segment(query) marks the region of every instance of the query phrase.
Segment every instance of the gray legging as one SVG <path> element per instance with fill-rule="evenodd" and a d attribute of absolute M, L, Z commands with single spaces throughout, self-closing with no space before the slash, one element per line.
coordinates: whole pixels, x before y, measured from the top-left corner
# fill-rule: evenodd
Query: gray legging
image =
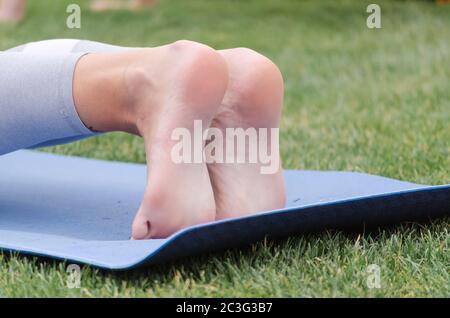
<path fill-rule="evenodd" d="M 122 51 L 129 48 L 120 47 L 96 42 L 79 40 L 49 40 L 26 44 L 0 53 L 0 155 L 24 148 L 34 148 L 66 143 L 95 135 L 81 121 L 76 111 L 72 93 L 74 69 L 77 62 L 83 55 L 93 52 L 109 52 Z"/>

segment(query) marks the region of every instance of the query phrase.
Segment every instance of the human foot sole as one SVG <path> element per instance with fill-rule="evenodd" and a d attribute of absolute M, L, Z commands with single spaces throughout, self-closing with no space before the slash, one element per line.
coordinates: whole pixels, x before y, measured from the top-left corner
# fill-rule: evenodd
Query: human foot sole
<path fill-rule="evenodd" d="M 211 125 L 226 134 L 228 128 L 255 129 L 260 132 L 264 130 L 267 131 L 265 140 L 258 139 L 259 147 L 265 145 L 267 149 L 272 149 L 271 157 L 277 166 L 271 171 L 263 170 L 267 163 L 262 163 L 260 156 L 257 163 L 246 162 L 242 163 L 213 163 L 208 165 L 216 203 L 216 218 L 221 219 L 237 217 L 284 207 L 285 203 L 285 197 L 284 182 L 280 160 L 278 145 L 278 130 L 283 100 L 283 81 L 280 71 L 272 62 L 263 56 L 249 49 L 232 49 L 220 51 L 228 65 L 229 77 L 228 88 L 218 112 Z M 249 143 L 247 148 L 239 155 L 249 160 L 252 150 Z M 226 138 L 226 143 L 231 142 L 230 138 Z M 227 151 L 226 144 L 223 151 Z"/>

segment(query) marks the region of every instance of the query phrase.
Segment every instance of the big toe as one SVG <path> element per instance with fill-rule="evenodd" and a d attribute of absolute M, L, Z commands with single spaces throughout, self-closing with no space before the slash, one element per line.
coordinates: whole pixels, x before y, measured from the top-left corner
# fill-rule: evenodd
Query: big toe
<path fill-rule="evenodd" d="M 182 209 L 179 207 L 177 208 L 166 204 L 162 205 L 149 204 L 145 199 L 138 211 L 133 222 L 132 229 L 132 238 L 136 240 L 165 238 L 180 230 L 187 225 L 184 222 L 183 214 L 177 213 Z"/>
<path fill-rule="evenodd" d="M 154 239 L 163 238 L 167 237 L 181 229 L 181 225 L 176 224 L 170 220 L 165 221 L 152 214 L 150 214 L 141 208 L 137 214 L 133 222 L 132 229 L 132 239 L 138 240 L 149 239 Z"/>
<path fill-rule="evenodd" d="M 139 240 L 146 239 L 150 238 L 151 229 L 152 227 L 151 223 L 149 219 L 142 210 L 142 208 L 141 208 L 136 215 L 132 225 L 132 239 Z"/>

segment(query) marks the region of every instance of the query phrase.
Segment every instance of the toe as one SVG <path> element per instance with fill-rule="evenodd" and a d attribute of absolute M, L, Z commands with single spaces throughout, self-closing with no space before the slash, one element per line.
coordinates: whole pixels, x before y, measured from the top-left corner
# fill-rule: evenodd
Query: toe
<path fill-rule="evenodd" d="M 133 222 L 132 229 L 132 238 L 136 240 L 141 240 L 150 238 L 151 226 L 151 225 L 150 221 L 141 210 L 139 210 Z"/>

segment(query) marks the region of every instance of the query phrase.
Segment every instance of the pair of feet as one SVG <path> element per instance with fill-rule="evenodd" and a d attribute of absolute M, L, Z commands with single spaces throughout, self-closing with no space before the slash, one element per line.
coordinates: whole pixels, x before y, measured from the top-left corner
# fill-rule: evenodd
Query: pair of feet
<path fill-rule="evenodd" d="M 201 121 L 203 129 L 214 128 L 225 135 L 227 128 L 268 128 L 278 128 L 283 100 L 283 81 L 280 71 L 269 59 L 249 49 L 241 48 L 217 51 L 204 45 L 189 41 L 179 41 L 172 44 L 156 48 L 140 49 L 122 53 L 102 54 L 90 54 L 80 60 L 75 73 L 74 96 L 80 117 L 87 126 L 98 131 L 120 130 L 139 135 L 144 139 L 148 168 L 147 185 L 142 203 L 133 222 L 132 235 L 133 239 L 162 238 L 188 226 L 280 208 L 285 204 L 284 183 L 281 166 L 273 173 L 265 174 L 261 173 L 262 162 L 252 163 L 206 163 L 174 163 L 171 153 L 176 142 L 172 137 L 172 132 L 179 127 L 194 133 L 194 121 Z M 227 154 L 226 143 L 225 139 L 222 151 Z M 275 155 L 279 161 L 278 149 Z"/>

